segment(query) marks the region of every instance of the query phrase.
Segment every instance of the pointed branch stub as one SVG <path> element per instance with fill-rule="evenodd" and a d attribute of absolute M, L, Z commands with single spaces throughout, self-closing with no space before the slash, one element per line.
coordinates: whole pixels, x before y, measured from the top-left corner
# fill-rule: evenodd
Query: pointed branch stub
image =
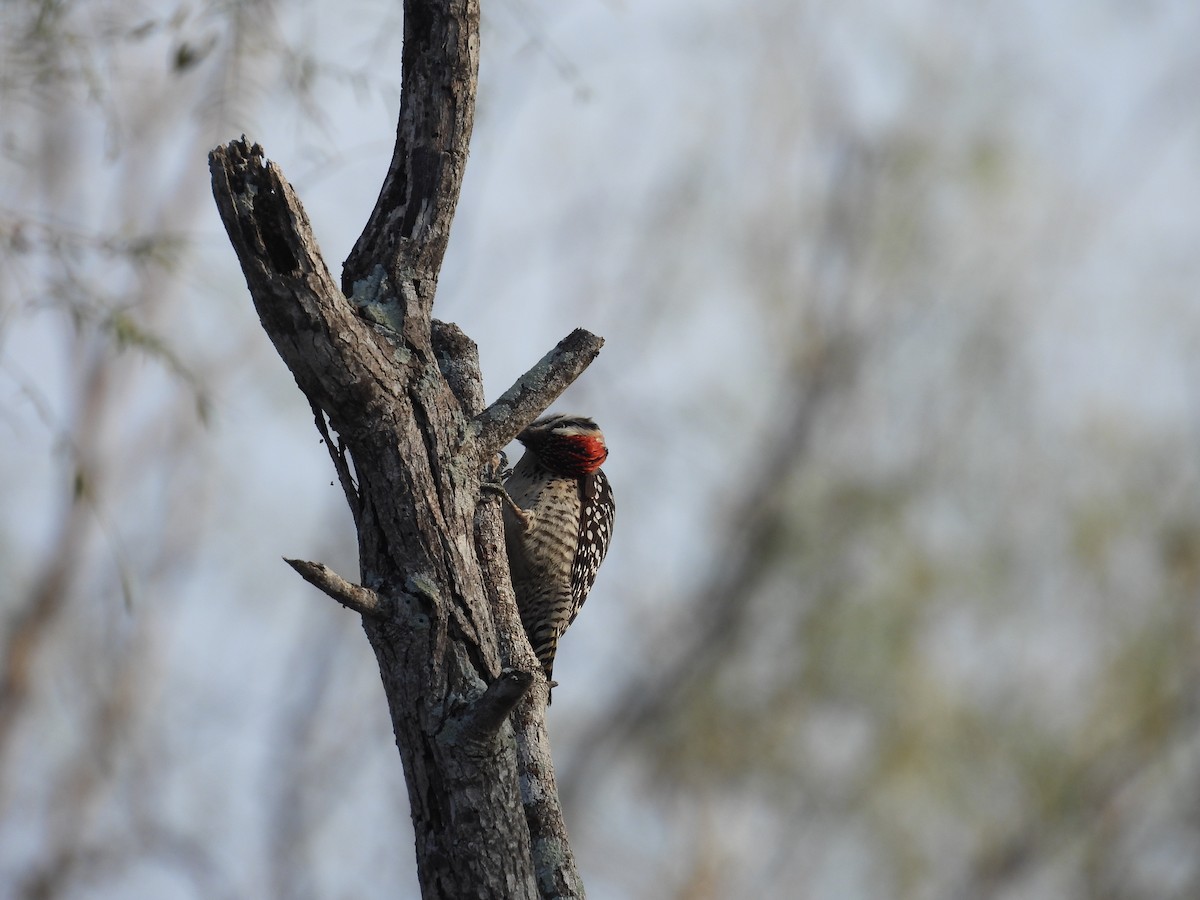
<path fill-rule="evenodd" d="M 366 617 L 380 619 L 387 618 L 387 612 L 380 596 L 375 592 L 367 588 L 348 581 L 323 564 L 296 559 L 285 558 L 284 561 L 296 571 L 304 580 L 318 588 L 344 606 Z"/>
<path fill-rule="evenodd" d="M 596 357 L 604 343 L 604 339 L 581 328 L 577 328 L 557 345 L 473 421 L 479 459 L 488 459 L 504 447 L 553 403 L 579 376 Z"/>

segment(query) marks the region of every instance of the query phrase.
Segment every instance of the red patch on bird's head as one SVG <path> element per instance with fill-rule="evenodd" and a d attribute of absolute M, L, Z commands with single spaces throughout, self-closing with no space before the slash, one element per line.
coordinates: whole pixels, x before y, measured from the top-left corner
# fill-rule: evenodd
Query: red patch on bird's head
<path fill-rule="evenodd" d="M 527 436 L 525 440 L 543 464 L 554 473 L 570 477 L 581 478 L 598 470 L 606 460 L 608 452 L 603 436 L 598 432 L 579 434 L 565 434 L 553 432 Z"/>
<path fill-rule="evenodd" d="M 602 433 L 593 420 L 587 417 L 558 414 L 549 416 L 534 423 L 520 433 L 517 438 L 533 452 L 545 467 L 555 474 L 576 478 L 581 478 L 596 472 L 607 458 L 608 450 Z"/>
<path fill-rule="evenodd" d="M 563 447 L 560 452 L 562 457 L 569 462 L 566 467 L 571 474 L 581 476 L 592 474 L 602 466 L 609 454 L 606 445 L 600 434 L 594 435 L 580 435 L 562 438 Z"/>

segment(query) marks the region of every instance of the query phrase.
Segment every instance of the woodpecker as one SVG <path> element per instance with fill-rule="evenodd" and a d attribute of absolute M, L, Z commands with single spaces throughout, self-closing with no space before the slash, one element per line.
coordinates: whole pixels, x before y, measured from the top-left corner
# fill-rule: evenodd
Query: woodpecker
<path fill-rule="evenodd" d="M 609 455 L 603 434 L 593 420 L 582 416 L 557 414 L 542 417 L 516 436 L 527 449 L 505 483 L 504 523 L 507 549 L 514 590 L 523 626 L 549 683 L 553 688 L 552 671 L 559 637 L 576 618 L 596 578 L 612 537 L 615 509 L 610 483 L 600 467 Z"/>

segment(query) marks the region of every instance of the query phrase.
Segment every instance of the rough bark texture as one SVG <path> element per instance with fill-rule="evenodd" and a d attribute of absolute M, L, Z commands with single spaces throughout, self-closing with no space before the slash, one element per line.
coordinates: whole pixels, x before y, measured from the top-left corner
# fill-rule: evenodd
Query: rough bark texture
<path fill-rule="evenodd" d="M 361 584 L 353 584 L 320 564 L 288 560 L 306 579 L 361 616 L 376 655 L 408 784 L 423 897 L 582 897 L 554 784 L 545 727 L 546 685 L 519 624 L 507 569 L 498 499 L 480 493 L 481 479 L 493 478 L 495 453 L 561 393 L 599 352 L 602 340 L 583 331 L 573 332 L 491 407 L 485 410 L 476 347 L 456 326 L 431 319 L 435 287 L 463 174 L 472 121 L 478 56 L 478 8 L 475 0 L 406 1 L 402 104 L 395 153 L 374 212 L 344 267 L 342 293 L 322 260 L 301 205 L 277 167 L 243 139 L 213 150 L 210 160 L 214 197 L 243 268 L 260 321 L 315 411 L 358 528 Z"/>

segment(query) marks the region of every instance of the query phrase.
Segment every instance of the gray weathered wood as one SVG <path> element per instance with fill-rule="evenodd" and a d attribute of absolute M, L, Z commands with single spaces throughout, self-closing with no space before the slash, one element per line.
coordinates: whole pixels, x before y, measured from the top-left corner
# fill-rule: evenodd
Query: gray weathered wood
<path fill-rule="evenodd" d="M 210 156 L 214 198 L 240 262 L 261 324 L 313 407 L 359 531 L 360 584 L 352 584 L 320 564 L 289 560 L 291 566 L 339 602 L 359 613 L 378 662 L 409 791 L 422 893 L 425 898 L 583 897 L 558 802 L 545 727 L 546 684 L 519 623 L 509 579 L 497 498 L 480 490 L 481 480 L 495 478 L 494 453 L 552 402 L 599 352 L 602 340 L 581 330 L 571 334 L 486 410 L 476 346 L 458 327 L 432 319 L 434 293 L 465 165 L 473 115 L 478 55 L 477 0 L 406 0 L 402 103 L 395 153 L 374 212 L 345 265 L 340 288 L 325 266 L 300 202 L 278 167 L 244 139 L 216 148 Z"/>

